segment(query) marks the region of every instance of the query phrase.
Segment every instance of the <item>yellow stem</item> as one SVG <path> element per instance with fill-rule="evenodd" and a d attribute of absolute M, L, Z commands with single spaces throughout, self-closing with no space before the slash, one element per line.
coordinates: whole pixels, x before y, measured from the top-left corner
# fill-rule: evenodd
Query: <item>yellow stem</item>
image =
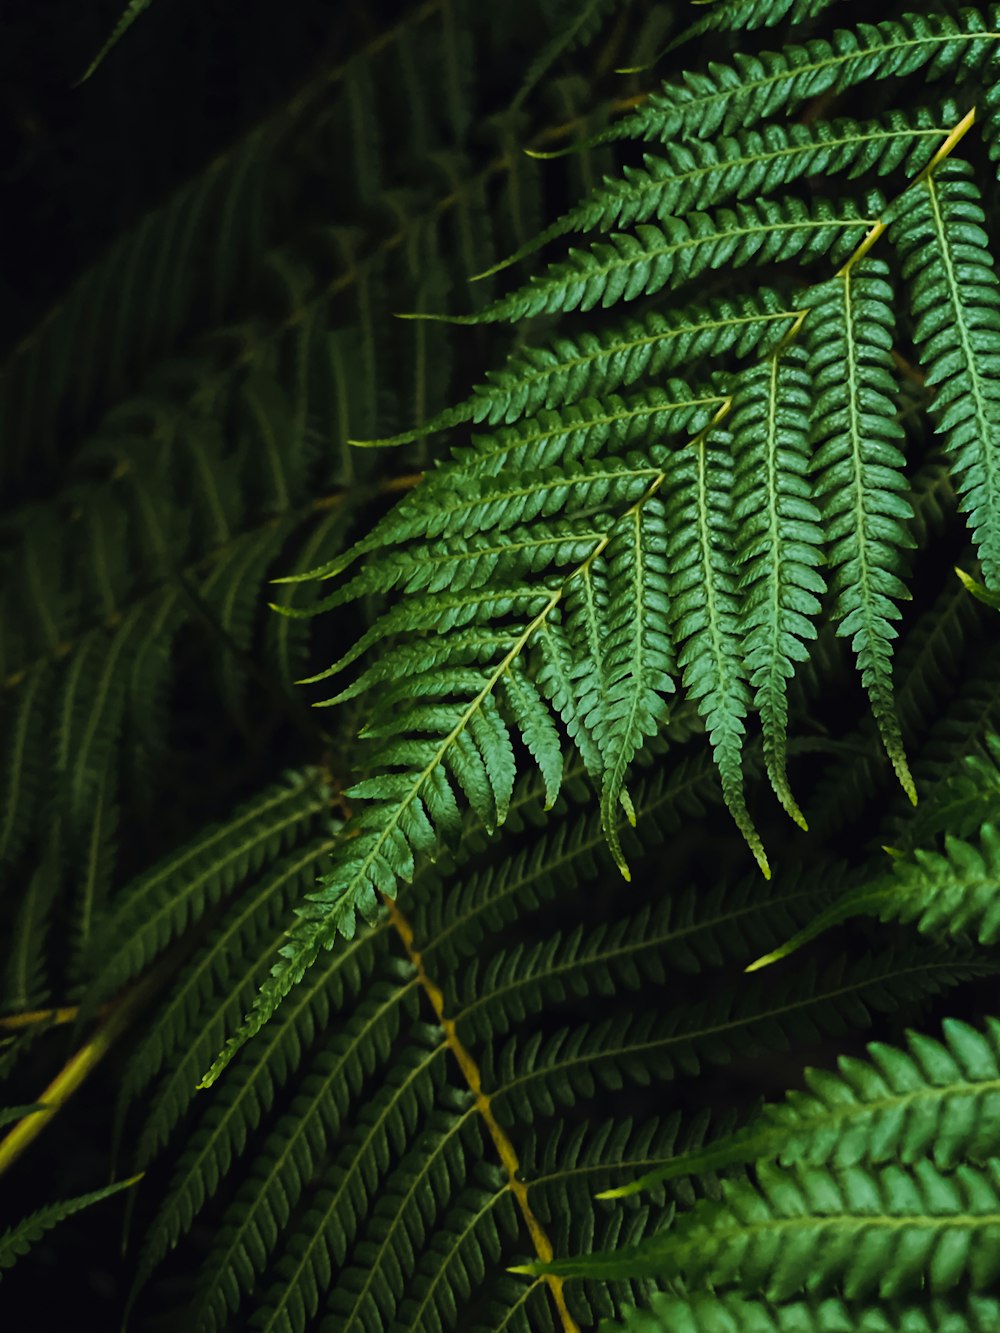
<path fill-rule="evenodd" d="M 389 913 L 390 921 L 400 937 L 408 958 L 416 971 L 419 982 L 429 999 L 444 1035 L 445 1041 L 455 1059 L 474 1098 L 477 1111 L 482 1116 L 508 1177 L 509 1186 L 528 1229 L 537 1256 L 543 1262 L 550 1262 L 554 1255 L 553 1246 L 544 1228 L 532 1209 L 528 1196 L 528 1187 L 519 1177 L 519 1162 L 513 1144 L 493 1113 L 489 1095 L 483 1092 L 480 1071 L 473 1057 L 459 1038 L 454 1020 L 445 1016 L 443 992 L 425 971 L 420 952 L 415 947 L 413 929 L 393 899 L 383 898 Z M 563 1278 L 546 1275 L 545 1280 L 548 1286 L 565 1333 L 579 1333 L 579 1327 L 566 1306 Z"/>
<path fill-rule="evenodd" d="M 68 1062 L 37 1099 L 44 1109 L 29 1114 L 17 1123 L 0 1142 L 0 1176 L 11 1166 L 78 1089 L 126 1028 L 137 1011 L 159 983 L 160 971 L 154 971 L 114 1004 L 89 1041 L 75 1052 Z"/>
<path fill-rule="evenodd" d="M 48 1009 L 29 1011 L 23 1013 L 0 1017 L 0 1031 L 15 1031 L 44 1024 L 55 1026 L 72 1022 L 77 1018 L 79 1011 L 78 1005 Z"/>

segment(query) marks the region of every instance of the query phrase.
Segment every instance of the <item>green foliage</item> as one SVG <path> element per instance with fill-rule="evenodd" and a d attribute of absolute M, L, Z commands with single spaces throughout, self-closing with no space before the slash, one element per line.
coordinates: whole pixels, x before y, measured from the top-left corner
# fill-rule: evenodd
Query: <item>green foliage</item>
<path fill-rule="evenodd" d="M 88 67 L 81 80 L 82 83 L 93 74 L 113 47 L 117 44 L 143 11 L 149 7 L 153 0 L 130 0 L 116 23 L 114 29 L 97 55 Z"/>
<path fill-rule="evenodd" d="M 688 1291 L 712 1285 L 779 1302 L 803 1292 L 818 1297 L 841 1292 L 856 1311 L 879 1297 L 889 1318 L 897 1300 L 914 1297 L 920 1289 L 941 1296 L 958 1287 L 987 1292 L 995 1280 L 996 1118 L 991 1106 L 1000 1073 L 1000 1027 L 992 1021 L 984 1033 L 956 1022 L 946 1026 L 943 1043 L 911 1035 L 907 1052 L 880 1045 L 869 1048 L 869 1061 L 842 1061 L 838 1077 L 813 1072 L 807 1094 L 791 1094 L 786 1104 L 768 1108 L 738 1136 L 717 1143 L 638 1182 L 640 1186 L 686 1171 L 753 1162 L 754 1176 L 725 1181 L 720 1201 L 703 1200 L 647 1241 L 613 1254 L 550 1265 L 550 1271 L 619 1277 L 648 1273 L 683 1282 Z M 754 1306 L 744 1311 L 751 1328 Z"/>
<path fill-rule="evenodd" d="M 965 9 L 959 15 L 886 21 L 669 84 L 610 133 L 661 142 L 664 152 L 600 188 L 540 236 L 539 245 L 572 231 L 607 233 L 457 322 L 478 325 L 622 307 L 721 274 L 722 300 L 676 309 L 515 355 L 490 384 L 417 430 L 377 441 L 396 444 L 469 420 L 495 426 L 455 452 L 349 550 L 309 572 L 336 585 L 312 610 L 329 611 L 375 592 L 395 599 L 348 653 L 312 679 L 321 681 L 364 662 L 363 673 L 329 702 L 363 699 L 369 716 L 360 735 L 375 742 L 352 796 L 368 801 L 319 893 L 310 896 L 244 1028 L 208 1073 L 211 1082 L 243 1040 L 254 1034 L 324 949 L 412 879 L 415 860 L 457 837 L 462 802 L 491 829 L 501 825 L 523 746 L 546 771 L 552 801 L 559 732 L 578 749 L 600 793 L 606 831 L 623 873 L 613 815 L 619 800 L 629 812 L 627 770 L 642 738 L 667 722 L 672 669 L 703 717 L 728 808 L 765 875 L 770 864 L 743 795 L 742 754 L 751 714 L 759 716 L 770 783 L 791 818 L 807 827 L 787 779 L 788 686 L 824 613 L 850 643 L 885 751 L 910 802 L 918 800 L 897 711 L 893 664 L 913 521 L 893 353 L 898 324 L 909 320 L 935 392 L 931 412 L 945 440 L 989 585 L 995 444 L 988 373 L 999 335 L 990 313 L 995 277 L 969 168 L 951 156 L 976 117 L 963 103 L 789 128 L 755 122 L 860 82 L 915 74 L 975 82 L 994 48 L 983 14 Z M 785 288 L 747 300 L 737 288 L 749 267 Z M 705 390 L 659 376 L 694 353 Z M 666 565 L 659 569 L 647 533 L 662 522 Z M 824 191 L 786 192 L 810 174 L 823 176 Z M 623 541 L 632 556 L 612 558 Z"/>
<path fill-rule="evenodd" d="M 0 1262 L 73 1210 L 144 1177 L 127 1225 L 127 1315 L 137 1333 L 573 1330 L 594 1327 L 725 1333 L 963 1333 L 997 1324 L 1000 1022 L 981 1013 L 996 977 L 1000 696 L 996 377 L 1000 348 L 994 256 L 998 12 L 986 3 L 919 13 L 804 0 L 502 6 L 434 0 L 374 31 L 371 11 L 345 5 L 337 56 L 114 244 L 0 370 L 3 487 L 0 676 L 0 929 L 5 941 L 0 1028 L 38 1033 L 11 1086 L 11 1126 L 89 1051 L 91 1026 L 117 1045 L 94 1103 L 113 1107 L 113 1158 L 132 1179 L 36 1213 L 0 1239 Z M 66 1165 L 73 1106 L 60 1104 L 52 1172 Z M 656 70 L 611 71 L 668 43 Z M 0 1172 L 21 1151 L 0 1138 Z"/>
<path fill-rule="evenodd" d="M 80 1196 L 51 1204 L 38 1210 L 0 1235 L 0 1279 L 3 1269 L 9 1269 L 39 1241 L 45 1233 L 73 1214 L 136 1184 L 141 1177 L 137 1176 Z"/>
<path fill-rule="evenodd" d="M 734 1296 L 699 1295 L 688 1298 L 658 1293 L 652 1297 L 651 1311 L 630 1310 L 623 1327 L 630 1333 L 709 1333 L 720 1328 L 741 1333 L 826 1333 L 945 1333 L 986 1333 L 995 1326 L 1000 1310 L 996 1299 L 977 1295 L 959 1303 L 938 1298 L 905 1306 L 895 1306 L 889 1313 L 877 1306 L 849 1306 L 838 1298 L 780 1304 Z M 604 1333 L 612 1333 L 613 1325 L 604 1325 Z"/>
<path fill-rule="evenodd" d="M 998 512 L 993 496 L 997 481 L 998 452 L 997 433 L 1000 428 L 994 335 L 1000 325 L 1000 291 L 990 252 L 979 193 L 968 164 L 953 160 L 925 176 L 893 228 L 893 240 L 904 259 L 904 271 L 914 287 L 915 335 L 927 373 L 927 384 L 935 386 L 933 412 L 957 474 L 959 495 L 969 520 L 988 586 L 995 587 L 1000 577 L 1000 537 L 991 526 Z"/>

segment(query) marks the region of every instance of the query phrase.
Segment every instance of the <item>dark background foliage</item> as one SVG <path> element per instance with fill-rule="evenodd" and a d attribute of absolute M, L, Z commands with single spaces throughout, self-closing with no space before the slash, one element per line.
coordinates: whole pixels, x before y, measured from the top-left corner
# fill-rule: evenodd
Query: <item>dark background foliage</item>
<path fill-rule="evenodd" d="M 0 351 L 5 355 L 54 305 L 73 278 L 101 256 L 108 245 L 221 150 L 284 102 L 313 74 L 372 37 L 405 8 L 399 3 L 330 4 L 327 0 L 251 0 L 235 9 L 229 0 L 161 0 L 150 8 L 88 82 L 77 83 L 121 13 L 119 0 L 80 5 L 72 0 L 9 0 L 0 15 L 0 209 L 4 241 L 0 275 Z M 4 1322 L 29 1308 L 35 1328 L 54 1328 L 72 1316 L 101 1329 L 114 1327 L 129 1280 L 129 1261 L 121 1258 L 122 1209 L 72 1218 L 34 1250 L 31 1261 L 6 1277 L 1 1298 Z M 117 1063 L 112 1059 L 4 1182 L 2 1215 L 5 1225 L 51 1198 L 82 1193 L 106 1180 Z M 174 727 L 204 734 L 205 704 L 193 682 L 177 697 Z M 232 745 L 212 768 L 240 784 L 245 757 Z M 23 1070 L 26 1085 L 43 1086 L 52 1069 L 53 1048 Z M 47 1039 L 69 1056 L 78 1036 L 53 1034 Z"/>

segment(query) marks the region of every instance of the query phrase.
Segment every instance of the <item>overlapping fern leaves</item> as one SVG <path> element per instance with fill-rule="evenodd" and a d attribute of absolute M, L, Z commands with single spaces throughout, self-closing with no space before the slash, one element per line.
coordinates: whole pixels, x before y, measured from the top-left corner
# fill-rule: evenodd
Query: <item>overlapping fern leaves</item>
<path fill-rule="evenodd" d="M 362 734 L 372 740 L 354 798 L 365 802 L 321 890 L 310 896 L 244 1030 L 208 1077 L 267 1017 L 319 954 L 413 875 L 416 861 L 456 836 L 463 801 L 491 828 L 502 823 L 523 747 L 543 769 L 551 802 L 565 744 L 575 744 L 600 791 L 604 823 L 614 850 L 616 807 L 630 808 L 627 767 L 643 737 L 664 725 L 675 692 L 697 705 L 710 738 L 727 804 L 765 874 L 769 863 L 743 797 L 742 751 L 753 713 L 759 715 L 770 782 L 792 819 L 807 824 L 786 777 L 788 685 L 825 615 L 849 642 L 887 754 L 910 801 L 917 800 L 897 714 L 892 668 L 912 516 L 895 377 L 900 340 L 912 328 L 941 434 L 987 581 L 992 581 L 998 439 L 991 368 L 997 355 L 996 280 L 971 167 L 956 159 L 975 136 L 976 95 L 990 96 L 997 45 L 993 10 L 969 7 L 954 15 L 910 15 L 688 75 L 656 94 L 601 139 L 641 138 L 664 147 L 550 227 L 538 243 L 578 230 L 606 233 L 458 323 L 478 324 L 615 309 L 655 297 L 654 309 L 521 351 L 464 403 L 389 445 L 468 421 L 489 424 L 344 554 L 310 573 L 339 583 L 319 609 L 375 593 L 396 598 L 363 639 L 313 681 L 325 681 L 361 661 L 361 673 L 329 703 L 361 698 L 369 717 Z M 880 118 L 784 121 L 810 101 L 846 91 L 887 81 Z M 931 91 L 949 78 L 961 93 L 905 114 L 891 108 L 895 87 L 917 72 Z M 690 303 L 692 285 L 712 281 L 713 298 Z"/>
<path fill-rule="evenodd" d="M 960 1023 L 946 1023 L 942 1042 L 911 1033 L 906 1051 L 879 1044 L 869 1048 L 869 1060 L 842 1061 L 837 1075 L 812 1073 L 808 1093 L 791 1094 L 786 1104 L 769 1107 L 748 1128 L 653 1173 L 641 1185 L 696 1167 L 732 1169 L 737 1163 L 753 1162 L 756 1178 L 729 1175 L 719 1200 L 701 1200 L 658 1235 L 628 1250 L 547 1267 L 562 1274 L 655 1275 L 685 1284 L 675 1308 L 681 1327 L 695 1325 L 694 1312 L 724 1320 L 729 1302 L 740 1296 L 729 1313 L 741 1327 L 766 1326 L 765 1309 L 779 1328 L 782 1308 L 804 1314 L 799 1299 L 833 1297 L 853 1328 L 880 1317 L 901 1326 L 908 1303 L 929 1294 L 940 1299 L 939 1317 L 959 1328 L 972 1291 L 987 1295 L 995 1284 L 998 1255 L 996 1229 L 996 1130 L 992 1104 L 998 1083 L 998 1027 L 993 1020 L 982 1031 Z M 640 1316 L 626 1326 L 641 1329 L 646 1325 Z M 670 1301 L 653 1307 L 666 1315 Z M 754 1301 L 761 1302 L 755 1325 Z"/>
<path fill-rule="evenodd" d="M 713 1168 L 696 1169 L 708 1127 L 704 1117 L 586 1123 L 576 1114 L 600 1092 L 603 1104 L 627 1106 L 636 1089 L 683 1081 L 756 1051 L 835 1035 L 982 971 L 984 965 L 959 951 L 879 951 L 864 959 L 797 971 L 763 986 L 737 971 L 756 951 L 821 910 L 833 886 L 812 878 L 675 892 L 623 913 L 612 892 L 586 926 L 551 929 L 527 943 L 508 934 L 528 914 L 560 918 L 584 887 L 612 869 L 599 812 L 581 813 L 587 795 L 575 771 L 541 835 L 516 857 L 495 861 L 489 844 L 468 831 L 458 863 L 416 875 L 405 918 L 384 917 L 317 963 L 271 1024 L 243 1050 L 203 1105 L 191 1077 L 220 1023 L 235 1024 L 240 1001 L 270 956 L 265 946 L 253 950 L 244 976 L 229 973 L 225 990 L 194 985 L 270 893 L 264 881 L 244 892 L 176 985 L 136 1060 L 143 1084 L 156 1080 L 135 1163 L 148 1169 L 180 1133 L 181 1151 L 136 1263 L 136 1283 L 146 1283 L 178 1243 L 190 1255 L 199 1217 L 214 1218 L 183 1322 L 218 1331 L 249 1317 L 254 1328 L 419 1328 L 582 1328 L 647 1293 L 643 1284 L 568 1283 L 564 1295 L 568 1324 L 542 1284 L 504 1274 L 543 1234 L 558 1255 L 572 1253 L 575 1236 L 595 1246 L 637 1243 L 680 1202 L 715 1193 Z M 619 810 L 623 842 L 636 867 L 652 867 L 659 847 L 690 816 L 692 799 L 714 797 L 708 757 L 634 781 L 635 832 Z M 673 1159 L 695 1162 L 647 1207 L 605 1210 L 592 1196 Z M 515 789 L 507 819 L 517 828 L 534 813 L 544 786 L 531 780 Z M 677 976 L 684 976 L 688 1001 L 676 1003 Z M 644 1013 L 626 1003 L 641 993 Z M 607 1016 L 591 1017 L 598 996 Z M 439 1022 L 427 1022 L 429 995 Z"/>
<path fill-rule="evenodd" d="M 71 988 L 85 982 L 88 954 L 121 881 L 116 869 L 123 817 L 146 828 L 147 854 L 163 851 L 184 825 L 167 830 L 154 814 L 166 794 L 186 789 L 200 744 L 172 745 L 170 711 L 179 690 L 218 699 L 218 716 L 258 759 L 255 786 L 279 776 L 267 750 L 290 710 L 300 731 L 319 747 L 324 733 L 295 695 L 292 682 L 307 668 L 308 625 L 268 614 L 263 590 L 269 575 L 310 566 L 341 549 L 356 509 L 410 481 L 423 456 L 418 447 L 390 478 L 345 448 L 347 437 L 428 415 L 440 407 L 450 361 L 439 329 L 391 325 L 386 292 L 406 292 L 408 304 L 466 303 L 464 277 L 495 258 L 494 241 L 515 246 L 521 238 L 503 163 L 470 161 L 463 147 L 473 95 L 464 64 L 471 42 L 487 38 L 459 5 L 424 6 L 371 48 L 316 77 L 119 241 L 0 369 L 4 510 L 0 520 L 0 870 L 6 883 L 31 885 L 23 901 L 0 901 L 0 921 L 13 938 L 3 1005 L 15 1011 L 44 1003 L 51 972 L 44 930 L 53 905 L 71 898 L 75 937 L 71 958 L 55 970 Z M 319 145 L 333 134 L 348 178 L 335 219 L 316 209 Z M 420 187 L 394 194 L 394 155 L 422 173 Z M 531 165 L 515 188 L 519 210 L 532 204 L 539 167 Z M 398 69 L 410 72 L 397 100 L 377 98 L 376 82 L 395 86 Z M 377 369 L 383 356 L 398 367 L 391 391 Z M 302 588 L 279 592 L 282 604 L 302 604 Z"/>
<path fill-rule="evenodd" d="M 77 924 L 70 981 L 86 985 L 84 1016 L 149 972 L 162 989 L 125 1064 L 115 1124 L 118 1155 L 144 1177 L 129 1263 L 136 1323 L 190 1330 L 572 1330 L 608 1318 L 641 1328 L 841 1333 L 993 1328 L 992 1265 L 959 1237 L 958 1214 L 995 1257 L 997 1025 L 946 1024 L 943 1039 L 879 1045 L 754 1118 L 749 1105 L 781 1053 L 851 1039 L 877 1016 L 911 1011 L 954 984 L 993 974 L 997 933 L 994 765 L 962 759 L 1000 726 L 997 651 L 977 638 L 980 609 L 956 583 L 906 627 L 909 547 L 932 570 L 935 540 L 962 508 L 986 584 L 996 586 L 995 288 L 978 133 L 995 100 L 996 14 L 984 5 L 806 37 L 825 0 L 759 5 L 731 0 L 682 36 L 791 25 L 790 46 L 670 81 L 604 140 L 646 139 L 656 149 L 532 240 L 540 168 L 521 156 L 517 114 L 475 124 L 502 156 L 472 173 L 469 66 L 482 19 L 450 3 L 426 6 L 155 215 L 17 356 L 0 389 L 0 411 L 52 472 L 66 444 L 77 452 L 67 491 L 13 515 L 4 663 L 7 802 L 0 817 L 15 868 L 31 861 L 9 957 L 9 1009 L 45 1002 L 45 925 L 52 903 Z M 169 828 L 116 873 L 113 844 L 139 808 L 170 809 L 172 770 L 160 771 L 176 680 L 225 705 L 256 760 L 245 792 L 175 840 Z M 293 144 L 328 169 L 330 144 L 352 148 L 341 184 L 351 223 L 272 235 L 265 202 Z M 302 619 L 255 619 L 266 577 L 320 568 L 318 640 L 336 653 L 334 711 L 303 718 L 287 685 L 309 667 Z M 512 355 L 459 405 L 438 412 L 457 339 L 436 319 L 388 326 L 389 301 L 420 313 L 469 312 L 469 325 L 515 323 Z M 842 919 L 858 885 L 890 928 L 745 976 L 747 965 Z M 763 799 L 769 785 L 792 821 L 821 830 L 799 868 L 764 882 L 717 806 L 723 799 L 762 867 L 780 835 Z M 498 252 L 520 259 L 576 233 L 607 233 L 494 302 Z M 866 722 L 831 739 L 823 730 L 825 697 L 846 687 L 848 655 L 872 705 Z M 70 355 L 80 315 L 98 298 L 111 351 L 107 384 Z M 300 723 L 309 758 L 281 777 L 259 701 L 274 690 L 274 716 Z M 346 439 L 383 434 L 407 451 L 384 475 Z M 615 1256 L 556 1276 L 506 1270 L 592 1251 Z M 345 551 L 346 525 L 399 490 L 405 497 Z M 445 195 L 397 186 L 377 143 L 415 179 L 424 166 Z M 200 310 L 186 254 L 209 255 L 211 311 Z M 147 274 L 150 302 L 112 298 L 121 271 Z M 347 754 L 357 770 L 346 827 L 334 776 Z M 195 1090 L 221 1046 L 231 1065 L 214 1088 Z M 431 466 L 426 438 L 448 429 L 451 459 Z M 66 390 L 50 401 L 25 387 L 51 374 Z M 754 1245 L 755 1218 L 771 1229 L 788 1251 Z M 27 495 L 34 485 L 14 450 L 10 475 Z M 274 595 L 293 611 L 303 589 L 290 580 Z M 325 196 L 307 167 L 297 197 Z M 889 1224 L 906 1252 L 883 1262 Z M 109 393 L 123 400 L 90 434 Z M 880 842 L 907 853 L 888 868 Z M 490 273 L 466 292 L 453 279 Z"/>

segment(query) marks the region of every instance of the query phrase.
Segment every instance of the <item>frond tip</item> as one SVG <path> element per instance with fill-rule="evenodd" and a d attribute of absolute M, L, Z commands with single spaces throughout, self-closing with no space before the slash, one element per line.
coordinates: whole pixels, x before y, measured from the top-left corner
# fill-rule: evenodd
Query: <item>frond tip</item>
<path fill-rule="evenodd" d="M 142 1174 L 132 1177 L 86 1194 L 47 1205 L 8 1229 L 0 1237 L 0 1270 L 9 1268 L 33 1246 L 47 1232 L 71 1215 L 132 1187 L 142 1179 Z"/>

